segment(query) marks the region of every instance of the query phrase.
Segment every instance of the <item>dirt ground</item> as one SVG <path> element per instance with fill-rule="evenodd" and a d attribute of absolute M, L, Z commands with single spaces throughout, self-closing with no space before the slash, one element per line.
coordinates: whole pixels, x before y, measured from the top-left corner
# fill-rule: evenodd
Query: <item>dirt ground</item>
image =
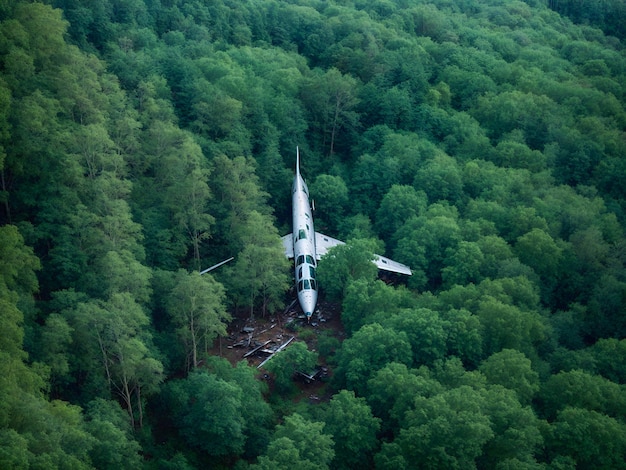
<path fill-rule="evenodd" d="M 250 366 L 257 367 L 270 356 L 270 352 L 276 350 L 291 340 L 291 344 L 296 341 L 305 341 L 309 350 L 316 351 L 318 335 L 323 332 L 337 338 L 341 342 L 344 338 L 344 331 L 340 319 L 340 308 L 338 304 L 320 301 L 315 312 L 308 324 L 296 301 L 281 314 L 262 318 L 258 317 L 250 318 L 246 315 L 234 319 L 228 326 L 228 336 L 217 339 L 211 353 L 226 358 L 232 365 L 246 359 Z M 295 381 L 301 392 L 299 399 L 308 397 L 312 402 L 324 400 L 325 382 L 320 380 L 309 381 L 305 379 Z M 260 367 L 258 376 L 260 380 L 271 380 L 264 369 Z M 327 364 L 320 363 L 323 368 Z M 327 372 L 332 375 L 332 370 Z"/>
<path fill-rule="evenodd" d="M 250 365 L 256 367 L 269 355 L 260 351 L 276 349 L 293 337 L 293 341 L 306 341 L 309 350 L 316 351 L 317 337 L 321 332 L 327 332 L 342 341 L 344 334 L 340 318 L 340 309 L 339 305 L 322 301 L 318 303 L 316 313 L 312 316 L 310 324 L 307 322 L 297 304 L 280 314 L 264 318 L 254 317 L 256 318 L 243 317 L 235 318 L 228 326 L 228 336 L 216 340 L 212 352 L 217 355 L 228 359 L 233 365 L 242 360 L 247 359 Z M 270 342 L 259 351 L 245 358 L 243 357 L 253 349 L 269 341 Z"/>

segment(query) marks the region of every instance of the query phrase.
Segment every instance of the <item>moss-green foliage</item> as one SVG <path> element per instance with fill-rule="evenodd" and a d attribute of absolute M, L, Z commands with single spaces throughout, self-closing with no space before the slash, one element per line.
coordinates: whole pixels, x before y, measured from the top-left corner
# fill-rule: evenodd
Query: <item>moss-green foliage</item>
<path fill-rule="evenodd" d="M 308 350 L 306 343 L 302 342 L 296 342 L 271 358 L 265 367 L 274 377 L 274 383 L 275 389 L 279 394 L 289 396 L 296 390 L 293 380 L 294 376 L 297 372 L 309 373 L 313 370 L 318 356 L 313 352 Z"/>
<path fill-rule="evenodd" d="M 264 468 L 376 466 L 382 468 L 624 468 L 625 437 L 626 239 L 626 67 L 623 1 L 389 1 L 381 0 L 135 1 L 18 0 L 0 6 L 0 467 L 15 468 L 184 468 L 254 464 Z M 277 235 L 289 232 L 292 169 L 296 144 L 301 148 L 303 171 L 318 207 L 318 228 L 350 242 L 319 267 L 321 290 L 341 304 L 346 336 L 319 338 L 319 351 L 332 364 L 329 403 L 314 407 L 275 400 L 276 418 L 262 398 L 268 391 L 245 363 L 234 367 L 207 356 L 213 335 L 222 333 L 227 312 L 261 316 L 281 310 L 289 280 Z M 278 389 L 288 395 L 296 365 L 311 365 L 316 355 L 297 343 L 275 358 Z M 414 273 L 401 288 L 375 279 L 369 252 L 383 253 L 411 266 Z M 212 273 L 210 292 L 180 294 L 181 274 L 207 267 L 234 255 L 237 261 Z M 360 419 L 341 425 L 352 408 Z M 189 315 L 209 308 L 216 315 Z"/>

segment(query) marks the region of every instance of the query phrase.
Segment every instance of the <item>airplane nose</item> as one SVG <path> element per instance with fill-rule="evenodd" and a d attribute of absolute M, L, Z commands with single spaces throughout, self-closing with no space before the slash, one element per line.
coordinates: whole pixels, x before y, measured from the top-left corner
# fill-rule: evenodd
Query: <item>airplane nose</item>
<path fill-rule="evenodd" d="M 317 292 L 312 290 L 307 290 L 309 291 L 304 291 L 300 293 L 299 298 L 302 309 L 308 319 L 311 317 L 314 311 L 317 299 Z"/>

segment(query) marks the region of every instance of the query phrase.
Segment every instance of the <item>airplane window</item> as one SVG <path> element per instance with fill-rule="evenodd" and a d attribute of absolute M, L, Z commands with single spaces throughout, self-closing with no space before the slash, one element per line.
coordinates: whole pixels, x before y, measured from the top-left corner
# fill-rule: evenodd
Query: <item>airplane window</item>
<path fill-rule="evenodd" d="M 306 279 L 302 282 L 304 282 L 304 289 L 306 290 L 311 289 L 310 283 L 308 279 Z"/>
<path fill-rule="evenodd" d="M 316 275 L 315 268 L 313 266 L 309 266 L 310 278 L 315 279 Z"/>
<path fill-rule="evenodd" d="M 304 263 L 305 259 L 304 255 L 299 255 L 297 259 L 296 266 L 300 265 Z"/>
<path fill-rule="evenodd" d="M 313 257 L 309 255 L 306 255 L 306 262 L 314 266 L 316 265 L 315 261 Z"/>
<path fill-rule="evenodd" d="M 306 233 L 304 229 L 300 229 L 299 232 L 298 239 L 306 239 Z"/>
<path fill-rule="evenodd" d="M 302 280 L 298 282 L 298 284 L 297 288 L 298 292 L 302 291 L 303 287 L 303 282 Z"/>
<path fill-rule="evenodd" d="M 312 279 L 310 282 L 311 283 L 311 287 L 313 290 L 317 290 L 316 283 L 316 281 Z"/>
<path fill-rule="evenodd" d="M 302 267 L 300 267 L 299 270 L 298 275 L 298 279 L 301 279 L 302 277 Z"/>

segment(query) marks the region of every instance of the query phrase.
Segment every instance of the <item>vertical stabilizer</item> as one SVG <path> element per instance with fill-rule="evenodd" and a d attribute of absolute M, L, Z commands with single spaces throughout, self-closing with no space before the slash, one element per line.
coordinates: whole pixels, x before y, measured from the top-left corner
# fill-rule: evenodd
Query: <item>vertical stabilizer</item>
<path fill-rule="evenodd" d="M 300 175 L 300 166 L 299 159 L 300 161 L 299 151 L 299 147 L 297 147 L 296 150 L 297 155 L 296 164 L 296 176 L 299 177 Z"/>

